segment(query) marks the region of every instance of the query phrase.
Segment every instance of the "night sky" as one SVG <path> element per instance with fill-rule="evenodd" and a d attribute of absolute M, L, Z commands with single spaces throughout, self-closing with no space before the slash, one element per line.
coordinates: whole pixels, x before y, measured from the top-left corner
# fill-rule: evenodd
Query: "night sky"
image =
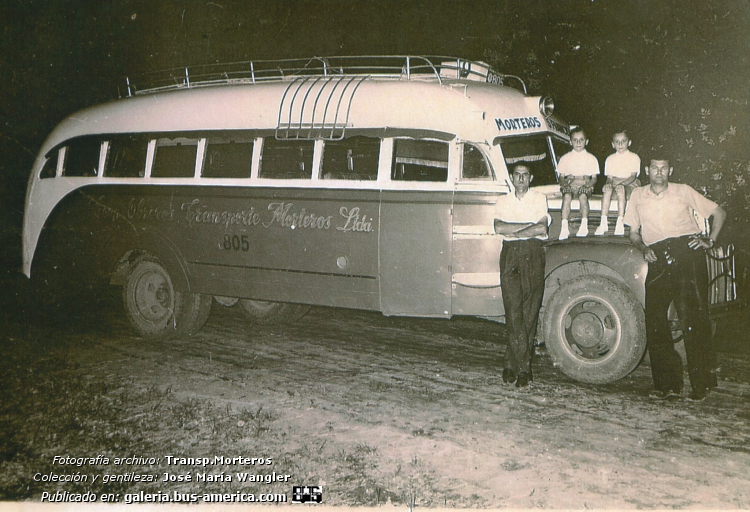
<path fill-rule="evenodd" d="M 450 55 L 489 62 L 501 72 L 524 76 L 532 95 L 551 94 L 563 119 L 587 127 L 591 141 L 589 149 L 602 161 L 612 151 L 609 142 L 614 129 L 628 128 L 634 141 L 633 149 L 645 156 L 653 146 L 667 148 L 685 168 L 691 182 L 727 205 L 745 202 L 746 184 L 730 191 L 723 179 L 715 180 L 716 171 L 726 168 L 728 180 L 745 174 L 750 148 L 748 102 L 750 98 L 750 4 L 747 0 L 615 1 L 304 1 L 58 1 L 0 0 L 0 18 L 2 22 L 0 88 L 3 94 L 0 192 L 4 197 L 2 214 L 6 230 L 18 231 L 27 176 L 34 156 L 45 136 L 56 123 L 79 108 L 117 97 L 117 83 L 121 76 L 168 68 L 210 63 L 313 56 L 401 54 Z"/>

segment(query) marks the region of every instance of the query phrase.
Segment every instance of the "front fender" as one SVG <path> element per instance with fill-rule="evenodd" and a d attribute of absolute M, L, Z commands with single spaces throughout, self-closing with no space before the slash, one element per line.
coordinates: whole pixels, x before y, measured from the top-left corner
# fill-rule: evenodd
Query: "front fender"
<path fill-rule="evenodd" d="M 564 241 L 553 241 L 546 244 L 545 301 L 556 291 L 560 284 L 580 276 L 595 274 L 607 276 L 625 285 L 635 296 L 641 304 L 645 306 L 645 282 L 648 266 L 642 255 L 627 239 L 616 240 L 610 237 L 602 239 L 571 239 Z"/>
<path fill-rule="evenodd" d="M 167 233 L 164 233 L 157 229 L 140 227 L 138 233 L 138 242 L 137 247 L 132 247 L 139 252 L 145 252 L 156 257 L 169 273 L 174 288 L 178 291 L 190 291 L 190 275 L 184 258 L 177 246 L 170 238 Z"/>

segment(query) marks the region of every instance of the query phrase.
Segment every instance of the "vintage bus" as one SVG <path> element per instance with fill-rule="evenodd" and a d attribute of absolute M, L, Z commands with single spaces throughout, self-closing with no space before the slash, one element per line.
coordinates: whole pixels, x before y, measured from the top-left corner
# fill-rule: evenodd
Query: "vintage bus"
<path fill-rule="evenodd" d="M 405 56 L 310 59 L 187 69 L 125 82 L 120 99 L 77 112 L 61 122 L 44 142 L 29 179 L 23 229 L 23 272 L 34 280 L 65 289 L 100 283 L 121 286 L 125 310 L 135 331 L 142 337 L 158 339 L 194 334 L 206 321 L 213 303 L 239 307 L 255 322 L 277 322 L 297 320 L 313 305 L 375 310 L 390 315 L 449 318 L 459 314 L 502 320 L 504 310 L 497 264 L 503 238 L 493 233 L 494 208 L 498 197 L 511 192 L 508 168 L 521 161 L 533 169 L 533 185 L 546 192 L 553 218 L 547 250 L 546 286 L 540 334 L 553 360 L 571 379 L 601 384 L 624 377 L 638 365 L 645 351 L 643 303 L 646 263 L 625 237 L 604 236 L 558 241 L 561 199 L 556 182 L 556 160 L 569 149 L 569 124 L 556 115 L 551 98 L 528 95 L 522 79 L 492 71 L 486 64 L 454 58 Z"/>

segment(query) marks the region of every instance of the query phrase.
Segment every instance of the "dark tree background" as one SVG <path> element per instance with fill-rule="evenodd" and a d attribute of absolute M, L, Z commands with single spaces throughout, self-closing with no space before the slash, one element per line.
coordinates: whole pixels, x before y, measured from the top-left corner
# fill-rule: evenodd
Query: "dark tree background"
<path fill-rule="evenodd" d="M 723 240 L 741 246 L 746 255 L 750 245 L 750 109 L 750 35 L 750 3 L 746 0 L 571 0 L 553 1 L 503 0 L 468 1 L 412 0 L 228 1 L 157 0 L 145 1 L 0 0 L 0 80 L 2 125 L 0 132 L 0 178 L 2 242 L 18 244 L 27 176 L 35 154 L 47 133 L 64 117 L 82 107 L 117 97 L 116 82 L 123 76 L 167 68 L 219 62 L 335 55 L 413 54 L 452 55 L 489 62 L 500 71 L 525 77 L 532 94 L 550 94 L 556 101 L 558 111 L 565 119 L 585 127 L 591 140 L 590 149 L 602 162 L 611 151 L 610 138 L 615 129 L 628 129 L 634 142 L 632 149 L 646 159 L 652 154 L 668 155 L 675 163 L 675 180 L 691 184 L 728 208 L 730 220 Z M 7 264 L 17 269 L 20 256 Z"/>

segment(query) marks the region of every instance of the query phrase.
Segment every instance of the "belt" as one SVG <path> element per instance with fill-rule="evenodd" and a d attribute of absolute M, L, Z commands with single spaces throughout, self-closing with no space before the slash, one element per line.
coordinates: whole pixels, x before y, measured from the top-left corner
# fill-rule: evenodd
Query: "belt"
<path fill-rule="evenodd" d="M 694 234 L 665 239 L 650 246 L 660 260 L 664 259 L 665 264 L 671 265 L 677 261 L 682 261 L 687 257 L 694 257 L 698 253 L 687 245 L 697 235 L 701 233 Z"/>

